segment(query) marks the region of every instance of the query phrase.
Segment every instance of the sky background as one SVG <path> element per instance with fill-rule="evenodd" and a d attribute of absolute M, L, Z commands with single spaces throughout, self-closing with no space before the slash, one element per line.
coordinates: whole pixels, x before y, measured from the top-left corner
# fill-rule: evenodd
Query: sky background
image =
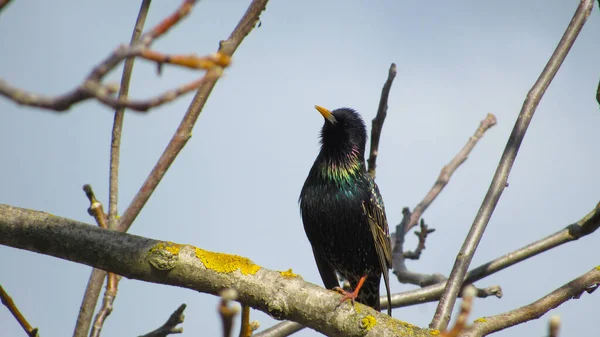
<path fill-rule="evenodd" d="M 413 271 L 449 274 L 454 260 L 486 192 L 525 96 L 548 60 L 579 2 L 574 0 L 486 1 L 338 1 L 271 1 L 261 17 L 262 25 L 247 37 L 209 99 L 189 141 L 133 225 L 129 233 L 245 256 L 270 270 L 292 269 L 310 283 L 322 284 L 300 219 L 297 201 L 302 184 L 319 150 L 318 135 L 323 119 L 312 107 L 316 104 L 332 109 L 345 106 L 359 110 L 370 127 L 391 62 L 397 63 L 398 73 L 389 98 L 389 109 L 381 140 L 377 176 L 392 230 L 401 219 L 401 207 L 414 207 L 430 188 L 442 167 L 459 151 L 488 112 L 496 114 L 499 124 L 487 133 L 423 217 L 435 229 L 420 260 L 407 262 Z M 600 74 L 600 18 L 597 6 L 539 106 L 510 175 L 509 181 L 471 265 L 477 266 L 565 227 L 590 211 L 600 199 L 598 141 L 599 109 L 594 97 Z M 89 100 L 62 114 L 25 107 L 0 98 L 0 139 L 3 161 L 0 171 L 0 203 L 43 211 L 93 224 L 81 185 L 89 183 L 107 208 L 109 152 L 113 110 Z M 13 1 L 0 15 L 1 77 L 16 86 L 47 95 L 60 94 L 79 84 L 91 68 L 121 43 L 129 42 L 140 1 L 70 1 Z M 0 282 L 42 337 L 71 335 L 89 274 L 89 267 L 25 251 L 0 246 Z M 122 279 L 113 312 L 104 326 L 103 336 L 137 336 L 159 327 L 179 304 L 187 303 L 184 336 L 220 336 L 216 297 L 184 289 Z M 481 287 L 501 284 L 504 298 L 476 299 L 472 319 L 501 313 L 531 302 L 598 265 L 598 233 L 535 257 L 476 283 Z M 147 114 L 126 113 L 122 143 L 119 210 L 124 211 L 171 138 L 193 95 L 188 95 Z M 154 45 L 159 52 L 209 54 L 217 49 L 219 40 L 227 38 L 250 1 L 200 1 L 189 17 Z M 136 61 L 130 93 L 133 98 L 145 98 L 194 79 L 202 73 L 165 66 L 161 77 L 150 62 Z M 600 330 L 597 314 L 599 294 L 584 295 L 550 312 L 561 316 L 563 336 L 577 336 Z M 394 310 L 394 317 L 421 326 L 428 326 L 435 310 L 436 302 Z M 496 334 L 500 336 L 545 336 L 548 316 Z M 146 26 L 151 27 L 173 11 L 180 1 L 153 1 Z M 6 309 L 0 309 L 0 335 L 23 336 L 22 330 Z M 261 321 L 261 330 L 276 322 L 254 310 L 250 319 Z M 415 288 L 392 281 L 393 293 Z M 108 81 L 118 81 L 122 68 L 109 75 Z M 413 234 L 408 234 L 407 248 L 417 244 Z M 298 336 L 316 336 L 315 331 L 303 330 Z"/>

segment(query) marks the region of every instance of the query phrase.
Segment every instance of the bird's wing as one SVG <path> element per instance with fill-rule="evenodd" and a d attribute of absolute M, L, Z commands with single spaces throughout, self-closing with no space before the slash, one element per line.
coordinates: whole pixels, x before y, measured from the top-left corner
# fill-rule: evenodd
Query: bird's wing
<path fill-rule="evenodd" d="M 382 199 L 380 196 L 378 188 L 373 181 L 370 196 L 370 200 L 367 202 L 363 202 L 363 210 L 367 217 L 370 228 L 374 241 L 379 263 L 385 282 L 388 301 L 388 315 L 391 315 L 391 297 L 389 283 L 389 274 L 388 270 L 392 265 L 392 251 L 389 236 L 389 230 Z"/>
<path fill-rule="evenodd" d="M 313 252 L 318 269 L 321 277 L 326 289 L 332 289 L 339 286 L 338 278 L 334 270 L 327 261 L 319 254 L 313 248 Z"/>

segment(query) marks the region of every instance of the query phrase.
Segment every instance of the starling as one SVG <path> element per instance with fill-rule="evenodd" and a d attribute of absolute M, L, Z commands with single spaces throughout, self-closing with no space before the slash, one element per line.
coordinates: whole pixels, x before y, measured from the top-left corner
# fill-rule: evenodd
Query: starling
<path fill-rule="evenodd" d="M 378 188 L 371 176 L 367 173 L 365 165 L 365 148 L 367 136 L 365 123 L 357 112 L 349 108 L 337 109 L 331 112 L 323 107 L 315 106 L 325 119 L 321 134 L 321 149 L 310 171 L 302 189 L 299 199 L 301 214 L 306 234 L 311 244 L 317 266 L 325 287 L 339 291 L 344 295 L 342 302 L 350 298 L 380 311 L 379 289 L 382 273 L 384 278 L 388 300 L 390 304 L 390 294 L 388 270 L 392 263 L 388 226 L 383 201 Z M 349 281 L 353 292 L 347 292 L 340 288 L 336 272 Z M 388 315 L 391 315 L 391 306 L 388 306 Z"/>

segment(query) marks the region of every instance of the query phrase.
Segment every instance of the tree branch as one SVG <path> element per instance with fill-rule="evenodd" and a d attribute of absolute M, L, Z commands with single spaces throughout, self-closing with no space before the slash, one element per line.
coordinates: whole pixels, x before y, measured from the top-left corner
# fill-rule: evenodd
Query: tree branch
<path fill-rule="evenodd" d="M 116 98 L 111 95 L 117 90 L 112 86 L 108 86 L 101 83 L 102 79 L 122 61 L 132 57 L 142 57 L 156 61 L 156 57 L 160 56 L 159 64 L 170 63 L 189 68 L 208 70 L 215 67 L 226 67 L 229 63 L 229 56 L 220 54 L 200 58 L 192 55 L 185 56 L 185 63 L 179 58 L 174 62 L 170 62 L 168 57 L 158 53 L 150 51 L 149 48 L 154 41 L 163 35 L 189 13 L 197 0 L 184 0 L 177 10 L 129 46 L 123 46 L 119 47 L 100 63 L 96 65 L 80 85 L 66 93 L 58 96 L 47 96 L 35 94 L 12 86 L 8 83 L 0 79 L 0 95 L 5 97 L 19 104 L 62 112 L 68 110 L 72 105 L 91 98 L 95 98 L 102 103 L 113 108 L 121 108 L 126 107 L 138 111 L 146 111 L 150 108 L 170 101 L 196 88 L 201 82 L 195 81 L 188 84 L 168 91 L 153 98 L 143 101 L 130 101 L 123 94 Z M 189 89 L 193 85 L 197 85 L 196 87 Z"/>
<path fill-rule="evenodd" d="M 170 316 L 166 322 L 162 326 L 151 332 L 144 335 L 138 337 L 165 337 L 171 334 L 178 334 L 183 332 L 183 328 L 176 326 L 184 322 L 184 316 L 183 312 L 186 308 L 186 304 L 181 304 Z"/>
<path fill-rule="evenodd" d="M 392 84 L 397 72 L 395 63 L 392 63 L 389 70 L 387 79 L 383 86 L 378 109 L 376 116 L 372 121 L 370 151 L 370 155 L 368 161 L 368 171 L 372 178 L 375 178 L 376 172 L 376 159 L 377 161 L 379 143 L 383 124 L 387 115 L 389 93 L 391 89 Z"/>
<path fill-rule="evenodd" d="M 557 307 L 570 299 L 577 299 L 585 292 L 591 293 L 597 288 L 600 283 L 600 267 L 595 268 L 538 300 L 530 304 L 508 312 L 494 316 L 477 319 L 471 328 L 461 335 L 461 337 L 481 337 L 497 331 L 535 319 L 539 318 L 549 311 Z"/>
<path fill-rule="evenodd" d="M 293 320 L 329 336 L 369 337 L 378 336 L 402 336 L 429 337 L 431 330 L 423 329 L 401 322 L 361 304 L 338 306 L 342 295 L 304 281 L 299 276 L 284 272 L 273 271 L 263 268 L 240 256 L 210 252 L 192 246 L 158 241 L 129 234 L 104 229 L 41 212 L 0 205 L 0 244 L 44 254 L 84 264 L 138 280 L 182 287 L 216 295 L 224 288 L 233 288 L 237 290 L 240 302 L 247 304 L 276 318 Z M 309 296 L 312 301 L 305 301 Z"/>
<path fill-rule="evenodd" d="M 21 326 L 26 333 L 30 337 L 39 337 L 39 333 L 38 328 L 33 328 L 26 319 L 14 303 L 12 299 L 0 284 L 0 301 L 6 306 L 9 311 Z"/>
<path fill-rule="evenodd" d="M 156 164 L 140 189 L 124 213 L 120 220 L 118 227 L 118 231 L 126 231 L 131 225 L 158 185 L 168 169 L 191 136 L 192 130 L 210 94 L 221 74 L 221 68 L 212 68 L 204 76 L 202 85 L 199 88 L 176 132 Z M 220 53 L 231 57 L 246 35 L 252 30 L 260 15 L 265 8 L 268 0 L 253 0 L 248 9 L 228 39 L 220 42 L 219 54 Z"/>
<path fill-rule="evenodd" d="M 487 114 L 486 118 L 480 122 L 479 126 L 473 135 L 469 139 L 465 145 L 448 164 L 443 167 L 436 181 L 430 190 L 421 202 L 419 202 L 412 212 L 409 223 L 405 228 L 405 234 L 417 225 L 422 215 L 425 211 L 447 185 L 451 177 L 459 166 L 465 162 L 473 149 L 478 142 L 483 136 L 487 130 L 496 125 L 497 121 L 495 116 L 492 114 Z"/>
<path fill-rule="evenodd" d="M 539 103 L 545 92 L 565 58 L 589 15 L 593 6 L 593 0 L 582 0 L 556 49 L 536 82 L 528 94 L 509 139 L 489 189 L 475 218 L 472 226 L 458 254 L 444 293 L 441 298 L 430 326 L 435 329 L 444 330 L 447 326 L 458 294 L 463 284 L 467 270 L 477 247 L 502 193 L 507 184 L 507 180 L 528 127 Z"/>

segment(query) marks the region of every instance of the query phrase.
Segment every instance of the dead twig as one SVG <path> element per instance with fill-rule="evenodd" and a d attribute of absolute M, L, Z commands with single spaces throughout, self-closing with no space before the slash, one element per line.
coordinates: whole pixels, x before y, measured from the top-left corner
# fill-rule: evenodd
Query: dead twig
<path fill-rule="evenodd" d="M 39 337 L 39 333 L 38 328 L 33 328 L 25 318 L 18 308 L 16 306 L 13 300 L 3 288 L 0 284 L 0 299 L 2 303 L 6 306 L 9 311 L 21 326 L 26 333 L 30 337 Z"/>
<path fill-rule="evenodd" d="M 186 307 L 186 304 L 181 304 L 170 316 L 166 322 L 160 327 L 153 331 L 138 337 L 165 337 L 171 334 L 178 334 L 183 332 L 183 328 L 176 326 L 184 322 L 185 317 L 183 313 Z"/>
<path fill-rule="evenodd" d="M 541 99 L 564 60 L 590 13 L 593 7 L 593 0 L 583 0 L 579 4 L 575 13 L 558 45 L 541 74 L 527 96 L 508 141 L 491 184 L 466 238 L 459 252 L 443 294 L 430 325 L 434 329 L 443 330 L 447 327 L 455 301 L 464 281 L 466 273 L 476 249 L 502 193 L 507 184 L 509 174 L 517 155 L 519 149 L 532 118 Z"/>
<path fill-rule="evenodd" d="M 367 161 L 368 165 L 368 171 L 372 178 L 375 178 L 376 174 L 376 162 L 378 154 L 379 143 L 383 124 L 387 115 L 389 93 L 391 89 L 392 84 L 397 72 L 395 63 L 392 63 L 389 70 L 387 79 L 383 86 L 378 109 L 376 116 L 372 121 L 370 151 L 370 155 Z"/>

